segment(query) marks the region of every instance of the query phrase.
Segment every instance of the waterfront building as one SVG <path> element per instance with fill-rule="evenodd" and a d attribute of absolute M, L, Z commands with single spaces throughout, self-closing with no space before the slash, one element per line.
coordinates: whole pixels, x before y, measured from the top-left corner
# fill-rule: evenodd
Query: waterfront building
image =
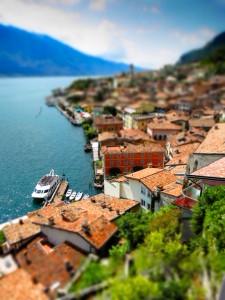
<path fill-rule="evenodd" d="M 173 183 L 175 184 L 178 179 L 173 173 L 167 170 L 160 168 L 145 168 L 145 169 L 135 172 L 113 180 L 109 181 L 105 179 L 104 184 L 104 192 L 109 195 L 123 198 L 136 200 L 139 201 L 142 208 L 154 211 L 158 210 L 160 206 L 160 197 L 159 195 L 160 191 L 170 189 L 169 184 Z M 182 184 L 175 188 L 179 189 L 178 196 L 181 194 L 182 188 Z"/>
<path fill-rule="evenodd" d="M 136 144 L 127 143 L 123 146 L 117 146 L 113 147 L 101 146 L 101 155 L 103 159 L 104 176 L 112 175 L 112 171 L 116 169 L 118 173 L 122 174 L 130 172 L 134 172 L 136 170 L 146 168 L 150 164 L 155 167 L 162 168 L 164 167 L 164 162 L 165 150 L 162 146 L 155 142 L 149 141 L 144 141 L 144 142 Z"/>
<path fill-rule="evenodd" d="M 119 130 L 123 129 L 123 121 L 118 118 L 114 117 L 111 115 L 104 115 L 100 116 L 96 116 L 94 119 L 94 126 L 95 126 L 98 133 L 106 132 L 119 132 Z"/>

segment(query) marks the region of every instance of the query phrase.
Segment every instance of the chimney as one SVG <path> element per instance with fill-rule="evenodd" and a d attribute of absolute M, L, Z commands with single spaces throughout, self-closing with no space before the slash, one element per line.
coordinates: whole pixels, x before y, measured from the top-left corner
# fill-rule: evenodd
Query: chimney
<path fill-rule="evenodd" d="M 24 223 L 23 219 L 19 219 L 19 224 L 21 225 L 25 224 Z"/>
<path fill-rule="evenodd" d="M 90 227 L 87 223 L 83 223 L 85 224 L 82 224 L 82 228 L 83 232 L 87 234 L 88 235 L 90 235 Z"/>
<path fill-rule="evenodd" d="M 49 220 L 49 225 L 54 225 L 55 223 L 53 215 L 52 217 L 51 217 L 47 220 Z"/>

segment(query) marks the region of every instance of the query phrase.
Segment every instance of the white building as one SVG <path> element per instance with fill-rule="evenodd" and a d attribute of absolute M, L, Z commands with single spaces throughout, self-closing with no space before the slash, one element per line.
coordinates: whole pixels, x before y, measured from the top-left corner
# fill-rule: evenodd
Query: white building
<path fill-rule="evenodd" d="M 176 176 L 171 173 L 167 170 L 160 169 L 156 168 L 147 168 L 140 171 L 126 175 L 110 182 L 106 180 L 104 182 L 104 193 L 115 197 L 122 198 L 139 201 L 141 206 L 146 209 L 150 209 L 156 212 L 159 208 L 159 191 L 163 189 L 164 186 L 177 180 Z"/>

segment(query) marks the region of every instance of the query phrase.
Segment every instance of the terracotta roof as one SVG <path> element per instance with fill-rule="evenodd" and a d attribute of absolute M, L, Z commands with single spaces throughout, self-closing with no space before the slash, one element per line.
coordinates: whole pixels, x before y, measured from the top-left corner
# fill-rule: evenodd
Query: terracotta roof
<path fill-rule="evenodd" d="M 120 119 L 112 116 L 107 117 L 103 116 L 97 116 L 94 118 L 94 122 L 98 127 L 98 125 L 111 124 L 109 125 L 116 124 L 121 124 L 124 122 Z"/>
<path fill-rule="evenodd" d="M 174 167 L 170 167 L 169 171 L 171 172 L 169 173 L 175 174 L 173 175 L 179 176 L 182 174 L 180 173 L 185 173 L 186 171 L 186 165 L 178 165 Z"/>
<path fill-rule="evenodd" d="M 40 232 L 40 228 L 39 226 L 32 223 L 30 219 L 26 219 L 14 224 L 7 225 L 7 226 L 3 228 L 3 231 L 9 244 L 12 245 L 16 243 L 34 236 Z"/>
<path fill-rule="evenodd" d="M 196 128 L 200 127 L 211 128 L 215 123 L 213 116 L 208 117 L 194 118 L 189 120 L 189 125 L 192 127 L 198 127 Z"/>
<path fill-rule="evenodd" d="M 153 191 L 158 185 L 162 185 L 163 188 L 168 184 L 176 181 L 177 180 L 176 176 L 172 174 L 167 170 L 161 170 L 161 171 L 149 176 L 142 179 L 141 180 L 142 183 L 149 189 Z"/>
<path fill-rule="evenodd" d="M 162 169 L 158 168 L 145 168 L 145 169 L 126 175 L 124 176 L 129 179 L 140 180 L 146 177 L 150 176 L 154 174 L 162 171 Z"/>
<path fill-rule="evenodd" d="M 46 212 L 43 213 L 40 209 L 39 215 L 33 216 L 32 219 L 36 224 L 42 225 L 67 231 L 72 233 L 76 233 L 83 237 L 87 241 L 97 249 L 101 248 L 107 241 L 117 230 L 117 226 L 109 221 L 102 215 L 97 215 L 87 211 L 75 205 L 76 203 L 70 204 L 59 207 L 57 211 L 50 216 L 47 212 L 48 217 L 45 216 Z M 84 226 L 88 227 L 88 231 L 85 231 Z"/>
<path fill-rule="evenodd" d="M 139 205 L 139 202 L 134 200 L 122 199 L 104 194 L 102 193 L 83 200 L 69 205 L 69 209 L 82 209 L 93 213 L 97 215 L 103 216 L 108 220 L 110 221 L 118 217 L 118 214 L 121 215 L 135 207 Z"/>
<path fill-rule="evenodd" d="M 103 133 L 99 133 L 98 136 L 98 141 L 101 142 L 111 139 L 113 139 L 117 138 L 117 135 L 113 132 L 101 132 Z"/>
<path fill-rule="evenodd" d="M 32 281 L 31 277 L 25 270 L 21 269 L 17 269 L 17 270 L 5 276 L 0 278 L 0 291 L 1 299 L 16 300 L 47 300 L 49 299 L 45 293 L 43 292 L 44 288 L 44 287 L 41 283 L 36 284 Z"/>
<path fill-rule="evenodd" d="M 201 143 L 205 137 L 206 136 L 206 132 L 204 130 L 197 128 L 193 128 L 189 131 L 183 131 L 176 134 L 170 134 L 168 137 L 170 143 L 172 147 L 176 147 L 180 145 L 190 143 L 197 142 Z"/>
<path fill-rule="evenodd" d="M 120 177 L 112 180 L 112 182 L 123 182 L 127 180 L 128 179 L 123 176 Z"/>
<path fill-rule="evenodd" d="M 112 147 L 102 146 L 101 151 L 103 154 L 107 153 L 111 153 L 126 152 L 131 153 L 150 152 L 165 152 L 165 149 L 159 144 L 154 142 L 148 141 L 144 141 L 144 142 L 137 144 L 126 143 L 126 146 L 114 147 Z"/>
<path fill-rule="evenodd" d="M 164 190 L 160 192 L 163 193 L 176 197 L 179 197 L 182 193 L 183 188 L 182 184 L 175 182 L 173 182 L 169 184 L 164 186 Z"/>
<path fill-rule="evenodd" d="M 182 130 L 182 126 L 180 125 L 175 124 L 168 121 L 161 121 L 163 122 L 157 121 L 153 121 L 155 122 L 152 122 L 147 125 L 148 127 L 149 128 L 153 130 Z"/>
<path fill-rule="evenodd" d="M 221 178 L 225 179 L 225 157 L 222 158 L 198 170 L 190 174 L 191 176 L 200 177 L 211 177 L 220 179 Z"/>
<path fill-rule="evenodd" d="M 67 242 L 62 243 L 62 244 L 55 247 L 47 242 L 47 238 L 43 235 L 37 237 L 20 250 L 16 255 L 17 260 L 21 267 L 27 271 L 30 275 L 41 283 L 46 287 L 50 287 L 54 282 L 59 282 L 59 286 L 63 286 L 71 280 L 71 275 L 67 268 L 66 269 L 66 264 L 70 263 L 69 264 L 74 273 L 77 271 L 84 259 L 85 255 L 81 252 L 74 248 L 74 246 Z M 46 246 L 50 247 L 48 251 L 45 250 Z"/>
<path fill-rule="evenodd" d="M 213 126 L 208 133 L 205 139 L 201 144 L 196 150 L 195 153 L 203 154 L 225 154 L 225 123 L 218 123 Z"/>
<path fill-rule="evenodd" d="M 173 158 L 167 163 L 168 167 L 170 165 L 186 165 L 188 162 L 189 155 L 193 154 L 200 144 L 199 142 L 195 142 L 193 143 L 189 143 L 177 146 L 178 147 L 173 148 Z"/>

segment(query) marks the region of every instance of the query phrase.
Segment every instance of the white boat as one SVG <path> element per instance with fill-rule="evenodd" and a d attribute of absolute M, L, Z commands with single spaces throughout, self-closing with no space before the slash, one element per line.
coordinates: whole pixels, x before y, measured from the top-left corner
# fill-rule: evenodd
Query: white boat
<path fill-rule="evenodd" d="M 72 189 L 68 189 L 65 196 L 66 196 L 66 198 L 70 197 L 70 196 L 72 193 Z"/>
<path fill-rule="evenodd" d="M 49 174 L 44 175 L 39 181 L 36 186 L 31 196 L 34 200 L 39 201 L 48 200 L 52 195 L 58 186 L 58 185 L 62 180 L 62 178 L 54 173 L 54 170 L 52 169 Z"/>
<path fill-rule="evenodd" d="M 74 192 L 72 192 L 69 198 L 70 201 L 74 200 L 76 195 L 76 194 L 75 190 Z"/>
<path fill-rule="evenodd" d="M 81 200 L 83 194 L 80 190 L 76 195 L 75 200 L 77 201 Z"/>
<path fill-rule="evenodd" d="M 84 199 L 85 199 L 89 198 L 89 194 L 83 194 L 85 195 L 81 198 Z"/>

